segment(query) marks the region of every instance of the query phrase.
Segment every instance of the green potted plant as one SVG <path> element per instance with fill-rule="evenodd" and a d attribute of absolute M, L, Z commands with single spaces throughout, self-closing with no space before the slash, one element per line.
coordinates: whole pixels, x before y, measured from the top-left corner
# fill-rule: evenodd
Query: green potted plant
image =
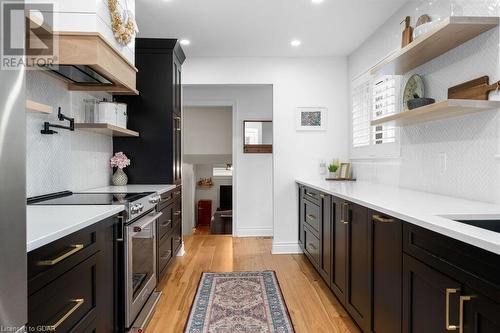
<path fill-rule="evenodd" d="M 333 160 L 331 164 L 328 165 L 329 177 L 330 178 L 337 178 L 337 173 L 339 166 L 339 161 L 337 160 Z"/>

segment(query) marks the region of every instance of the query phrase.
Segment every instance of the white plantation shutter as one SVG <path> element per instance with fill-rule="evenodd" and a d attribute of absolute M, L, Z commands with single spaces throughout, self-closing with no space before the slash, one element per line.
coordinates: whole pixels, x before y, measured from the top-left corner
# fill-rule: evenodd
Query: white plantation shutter
<path fill-rule="evenodd" d="M 353 147 L 361 147 L 370 145 L 370 124 L 371 102 L 371 92 L 370 81 L 361 84 L 353 88 L 352 97 L 352 141 Z"/>
<path fill-rule="evenodd" d="M 376 119 L 394 114 L 399 112 L 399 100 L 397 92 L 398 78 L 395 76 L 383 76 L 375 81 L 373 85 L 373 98 L 372 119 Z M 373 126 L 371 138 L 371 143 L 377 145 L 388 143 L 394 143 L 396 140 L 396 128 L 392 125 L 385 124 Z"/>

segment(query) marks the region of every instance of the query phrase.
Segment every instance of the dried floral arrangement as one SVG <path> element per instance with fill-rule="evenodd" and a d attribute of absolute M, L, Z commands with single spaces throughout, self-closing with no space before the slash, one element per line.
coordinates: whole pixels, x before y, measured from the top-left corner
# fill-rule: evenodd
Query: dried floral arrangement
<path fill-rule="evenodd" d="M 122 169 L 130 165 L 130 159 L 128 159 L 126 155 L 122 152 L 118 152 L 111 158 L 110 162 L 110 166 L 113 167 L 115 167 L 121 169 Z"/>
<path fill-rule="evenodd" d="M 116 40 L 122 45 L 126 45 L 129 44 L 133 36 L 138 32 L 138 28 L 135 20 L 132 13 L 128 10 L 125 11 L 125 17 L 122 16 L 118 9 L 118 0 L 108 0 L 108 5 L 110 12 L 112 29 Z"/>

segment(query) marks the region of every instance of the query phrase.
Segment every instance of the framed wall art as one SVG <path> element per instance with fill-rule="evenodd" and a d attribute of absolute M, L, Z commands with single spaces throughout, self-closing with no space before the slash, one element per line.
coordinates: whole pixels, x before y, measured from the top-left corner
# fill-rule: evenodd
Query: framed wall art
<path fill-rule="evenodd" d="M 325 131 L 327 128 L 327 108 L 319 107 L 298 107 L 296 111 L 296 127 L 297 131 Z"/>

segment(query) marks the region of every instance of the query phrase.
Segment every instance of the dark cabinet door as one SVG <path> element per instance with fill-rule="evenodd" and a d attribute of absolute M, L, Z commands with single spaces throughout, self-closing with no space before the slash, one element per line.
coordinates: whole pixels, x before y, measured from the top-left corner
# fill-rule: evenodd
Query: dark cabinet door
<path fill-rule="evenodd" d="M 332 208 L 331 212 L 332 216 L 332 227 L 333 231 L 332 242 L 332 265 L 331 282 L 330 286 L 332 290 L 341 302 L 343 304 L 345 304 L 347 285 L 347 241 L 348 221 L 344 217 L 347 203 L 338 198 L 334 197 L 332 200 Z"/>
<path fill-rule="evenodd" d="M 461 294 L 459 302 L 459 325 L 463 325 L 463 333 L 496 333 L 500 332 L 500 304 L 481 294 L 475 291 L 465 287 Z"/>
<path fill-rule="evenodd" d="M 303 203 L 304 199 L 303 198 L 303 194 L 304 188 L 301 186 L 299 186 L 299 192 L 298 190 L 299 198 L 299 234 L 298 238 L 299 240 L 299 244 L 302 250 L 304 250 L 304 224 Z"/>
<path fill-rule="evenodd" d="M 331 201 L 331 196 L 323 194 L 320 195 L 321 201 L 320 207 L 321 211 L 321 221 L 319 230 L 320 238 L 320 251 L 321 255 L 320 266 L 320 273 L 326 283 L 330 285 L 331 278 L 332 264 L 332 229 L 331 212 L 332 208 Z"/>
<path fill-rule="evenodd" d="M 367 208 L 353 203 L 347 203 L 347 208 L 345 213 L 348 217 L 348 238 L 347 243 L 348 249 L 347 254 L 347 289 L 345 305 L 353 318 L 363 330 L 367 332 L 370 330 L 371 316 L 371 252 L 370 248 L 371 240 L 371 227 Z"/>
<path fill-rule="evenodd" d="M 372 228 L 372 256 L 373 278 L 373 308 L 372 333 L 401 333 L 402 305 L 402 222 L 391 217 L 385 216 L 376 212 L 370 212 Z"/>
<path fill-rule="evenodd" d="M 181 183 L 182 158 L 181 154 L 182 154 L 181 150 L 182 142 L 181 144 L 182 134 L 182 127 L 181 116 L 174 114 L 173 117 L 173 176 L 175 185 L 180 185 Z"/>
<path fill-rule="evenodd" d="M 461 288 L 460 284 L 447 276 L 431 268 L 417 260 L 403 253 L 403 333 L 420 333 L 425 332 L 442 333 L 449 332 L 446 325 L 458 325 L 458 311 L 457 306 Z"/>

